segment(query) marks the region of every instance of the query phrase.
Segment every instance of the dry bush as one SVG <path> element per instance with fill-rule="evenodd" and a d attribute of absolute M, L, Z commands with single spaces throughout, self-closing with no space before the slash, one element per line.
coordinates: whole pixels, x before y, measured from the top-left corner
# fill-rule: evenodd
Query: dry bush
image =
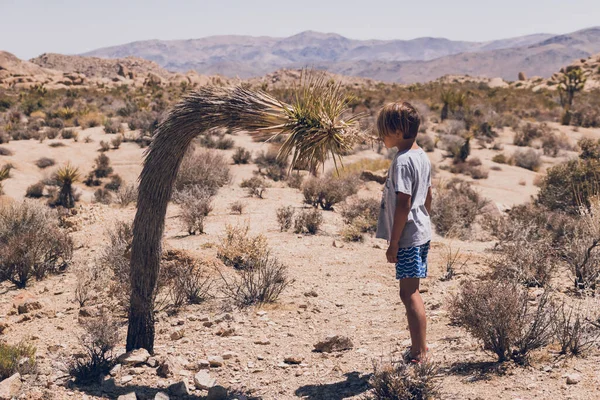
<path fill-rule="evenodd" d="M 41 169 L 45 169 L 45 168 L 53 166 L 56 164 L 55 160 L 47 157 L 43 157 L 35 161 L 36 166 Z"/>
<path fill-rule="evenodd" d="M 182 306 L 186 302 L 190 304 L 200 304 L 210 297 L 209 292 L 213 283 L 213 279 L 208 275 L 207 271 L 198 260 L 188 259 L 184 259 L 172 265 L 169 269 L 170 279 L 170 292 L 172 304 L 175 308 Z"/>
<path fill-rule="evenodd" d="M 315 234 L 318 232 L 323 221 L 323 217 L 321 213 L 318 209 L 312 209 L 308 210 L 302 210 L 296 217 L 294 221 L 294 233 L 302 233 Z"/>
<path fill-rule="evenodd" d="M 360 199 L 355 197 L 350 199 L 341 206 L 341 213 L 343 220 L 346 225 L 341 232 L 342 237 L 345 241 L 362 242 L 364 233 L 375 232 L 377 226 L 379 213 L 381 206 L 380 201 L 372 198 L 364 199 Z"/>
<path fill-rule="evenodd" d="M 546 175 L 541 184 L 537 200 L 539 204 L 543 205 L 551 210 L 559 210 L 574 214 L 578 214 L 580 204 L 589 207 L 589 198 L 598 192 L 598 183 L 600 175 L 600 161 L 590 159 L 582 160 L 578 159 L 558 164 L 548 169 Z"/>
<path fill-rule="evenodd" d="M 104 178 L 109 176 L 113 172 L 113 168 L 110 165 L 110 159 L 106 154 L 102 153 L 95 160 L 95 167 L 93 170 L 94 176 L 97 178 Z"/>
<path fill-rule="evenodd" d="M 327 176 L 320 178 L 312 177 L 305 181 L 302 187 L 304 198 L 304 202 L 315 207 L 321 206 L 322 210 L 332 210 L 334 205 L 346 200 L 350 196 L 356 194 L 358 190 L 359 181 L 355 175 L 343 178 Z"/>
<path fill-rule="evenodd" d="M 56 138 L 59 136 L 60 132 L 59 128 L 47 128 L 44 132 L 44 134 L 45 138 L 50 139 L 52 139 L 51 140 Z"/>
<path fill-rule="evenodd" d="M 395 156 L 396 152 L 394 151 L 389 152 L 391 159 L 378 158 L 374 159 L 370 158 L 363 158 L 350 164 L 346 164 L 340 169 L 335 173 L 330 175 L 344 179 L 345 178 L 349 178 L 359 176 L 365 171 L 374 172 L 384 170 L 388 170 L 391 164 L 391 160 Z"/>
<path fill-rule="evenodd" d="M 182 191 L 176 193 L 175 200 L 180 206 L 181 210 L 180 217 L 190 235 L 194 235 L 197 233 L 204 233 L 204 219 L 212 210 L 212 204 L 213 196 L 211 192 L 201 187 L 189 187 Z"/>
<path fill-rule="evenodd" d="M 599 320 L 591 311 L 592 307 L 586 307 L 582 305 L 583 301 L 577 301 L 577 306 L 570 306 L 564 301 L 555 307 L 555 314 L 553 320 L 554 337 L 560 348 L 560 353 L 578 356 L 583 355 L 599 342 L 600 335 L 600 327 L 590 321 Z"/>
<path fill-rule="evenodd" d="M 589 159 L 596 160 L 600 159 L 600 139 L 596 140 L 589 138 L 582 138 L 578 141 L 578 145 L 581 150 L 580 157 L 582 159 Z"/>
<path fill-rule="evenodd" d="M 447 152 L 446 156 L 457 160 L 465 143 L 465 139 L 461 136 L 453 135 L 446 134 L 441 136 L 439 141 L 443 150 Z"/>
<path fill-rule="evenodd" d="M 262 151 L 256 156 L 254 161 L 259 168 L 258 172 L 263 175 L 274 181 L 278 181 L 283 180 L 286 176 L 288 165 L 288 159 L 280 158 L 278 155 L 278 150 L 272 148 L 267 151 Z"/>
<path fill-rule="evenodd" d="M 217 257 L 222 260 L 225 265 L 231 266 L 237 269 L 247 269 L 253 265 L 267 253 L 267 242 L 266 237 L 261 234 L 254 236 L 249 235 L 249 226 L 234 226 L 227 224 L 225 235 L 221 238 L 221 242 L 217 247 Z"/>
<path fill-rule="evenodd" d="M 116 192 L 120 189 L 123 182 L 122 178 L 117 174 L 114 174 L 110 176 L 110 180 L 109 182 L 105 184 L 104 188 L 111 191 Z"/>
<path fill-rule="evenodd" d="M 51 273 L 57 273 L 66 269 L 71 260 L 73 252 L 73 242 L 68 233 L 59 227 L 59 220 L 56 212 L 34 202 L 26 201 L 20 203 L 7 204 L 0 208 L 0 281 L 7 280 L 13 283 L 20 288 L 25 287 L 32 276 L 39 280 Z"/>
<path fill-rule="evenodd" d="M 470 183 L 456 179 L 454 179 L 448 182 L 440 184 L 436 189 L 436 194 L 433 198 L 431 221 L 435 227 L 437 233 L 442 236 L 455 237 L 468 237 L 470 233 L 471 227 L 477 217 L 481 212 L 482 208 L 487 204 L 487 200 L 483 199 L 479 193 L 471 187 Z"/>
<path fill-rule="evenodd" d="M 237 147 L 232 157 L 232 161 L 233 159 L 234 164 L 247 164 L 250 162 L 251 158 L 251 152 L 246 149 L 242 147 Z"/>
<path fill-rule="evenodd" d="M 514 165 L 533 171 L 537 172 L 540 168 L 542 164 L 541 156 L 536 150 L 532 149 L 526 150 L 517 150 L 514 152 L 512 157 Z"/>
<path fill-rule="evenodd" d="M 279 224 L 281 232 L 286 231 L 290 229 L 293 223 L 293 218 L 295 211 L 292 206 L 284 206 L 277 209 L 276 212 L 277 220 Z"/>
<path fill-rule="evenodd" d="M 362 242 L 364 239 L 363 233 L 361 227 L 355 224 L 351 224 L 349 225 L 345 225 L 341 230 L 340 234 L 343 240 L 349 242 Z"/>
<path fill-rule="evenodd" d="M 246 268 L 239 271 L 236 278 L 229 280 L 222 274 L 223 285 L 222 289 L 225 295 L 235 303 L 238 307 L 245 307 L 257 304 L 271 303 L 276 302 L 283 290 L 294 281 L 289 278 L 287 267 L 276 259 L 265 252 L 258 258 L 254 260 Z"/>
<path fill-rule="evenodd" d="M 95 112 L 91 112 L 83 116 L 76 118 L 75 124 L 80 126 L 84 129 L 100 126 L 102 123 L 103 118 L 100 114 Z"/>
<path fill-rule="evenodd" d="M 128 312 L 131 289 L 130 286 L 130 254 L 133 237 L 133 233 L 131 224 L 123 222 L 117 222 L 113 227 L 107 230 L 106 234 L 108 241 L 107 245 L 103 248 L 97 261 L 98 269 L 112 272 L 112 277 L 109 281 L 108 289 L 109 297 L 117 302 L 117 306 L 124 312 Z"/>
<path fill-rule="evenodd" d="M 445 274 L 439 279 L 442 281 L 448 281 L 452 279 L 456 274 L 456 269 L 463 269 L 467 264 L 470 258 L 470 257 L 462 253 L 460 248 L 453 251 L 452 246 L 448 245 L 444 254 Z"/>
<path fill-rule="evenodd" d="M 235 144 L 234 140 L 231 138 L 223 136 L 222 136 L 217 139 L 217 140 L 215 144 L 215 148 L 221 150 L 228 150 L 233 148 Z"/>
<path fill-rule="evenodd" d="M 542 138 L 542 146 L 543 154 L 547 156 L 556 157 L 559 155 L 560 150 L 572 150 L 568 137 L 563 133 L 559 136 L 554 133 L 550 133 Z"/>
<path fill-rule="evenodd" d="M 125 207 L 132 203 L 137 203 L 138 189 L 137 185 L 133 184 L 127 185 L 121 185 L 119 189 L 115 194 L 115 203 L 121 205 L 119 206 Z"/>
<path fill-rule="evenodd" d="M 236 213 L 240 215 L 242 214 L 245 206 L 241 201 L 235 201 L 230 205 L 230 209 L 232 213 Z"/>
<path fill-rule="evenodd" d="M 118 325 L 108 314 L 104 313 L 99 317 L 90 319 L 82 322 L 85 332 L 80 338 L 80 342 L 85 351 L 85 356 L 81 358 L 77 357 L 72 360 L 70 368 L 70 375 L 75 378 L 75 382 L 79 384 L 86 384 L 97 383 L 103 375 L 107 375 L 110 370 L 116 363 L 112 355 L 115 346 L 119 343 Z"/>
<path fill-rule="evenodd" d="M 451 300 L 450 316 L 454 323 L 465 328 L 472 335 L 483 342 L 484 350 L 490 351 L 496 354 L 500 363 L 511 359 L 519 363 L 527 363 L 531 351 L 543 347 L 550 342 L 552 334 L 552 322 L 553 312 L 548 291 L 541 295 L 537 301 L 537 306 L 533 306 L 528 299 L 527 289 L 515 282 L 499 280 L 491 280 L 482 282 L 468 282 L 462 286 L 460 293 Z"/>
<path fill-rule="evenodd" d="M 287 178 L 287 184 L 290 188 L 299 189 L 301 188 L 304 180 L 304 177 L 298 172 L 294 173 L 290 173 Z"/>
<path fill-rule="evenodd" d="M 552 129 L 548 125 L 544 123 L 540 124 L 526 123 L 526 124 L 519 126 L 516 130 L 513 142 L 516 146 L 530 146 L 533 140 L 541 138 L 553 134 Z"/>
<path fill-rule="evenodd" d="M 102 153 L 107 152 L 110 150 L 110 145 L 108 142 L 104 141 L 100 141 L 99 146 L 100 144 L 100 148 L 97 150 Z"/>
<path fill-rule="evenodd" d="M 104 132 L 107 134 L 115 134 L 120 132 L 121 130 L 121 126 L 120 122 L 114 119 L 109 118 L 105 120 L 104 127 Z"/>
<path fill-rule="evenodd" d="M 107 205 L 111 204 L 112 200 L 112 195 L 111 191 L 102 188 L 98 188 L 94 193 L 94 202 L 103 204 Z"/>
<path fill-rule="evenodd" d="M 428 152 L 433 152 L 435 149 L 435 143 L 433 139 L 429 135 L 425 134 L 420 134 L 419 136 L 418 134 L 416 141 L 419 146 L 425 151 Z"/>
<path fill-rule="evenodd" d="M 180 191 L 191 186 L 199 186 L 209 190 L 212 194 L 216 194 L 219 188 L 229 183 L 231 178 L 229 165 L 223 156 L 214 151 L 202 150 L 195 152 L 192 150 L 185 155 L 178 173 L 175 184 L 175 188 Z"/>
<path fill-rule="evenodd" d="M 444 135 L 457 136 L 464 134 L 466 130 L 466 126 L 464 121 L 456 120 L 446 120 L 441 126 L 442 131 Z"/>
<path fill-rule="evenodd" d="M 72 129 L 63 129 L 61 132 L 61 137 L 64 139 L 71 139 L 76 140 L 78 136 L 78 132 Z"/>
<path fill-rule="evenodd" d="M 510 160 L 504 153 L 499 153 L 501 154 L 496 154 L 492 159 L 493 162 L 501 164 L 509 164 Z"/>
<path fill-rule="evenodd" d="M 250 196 L 260 198 L 262 199 L 264 193 L 269 185 L 263 178 L 258 176 L 253 177 L 248 179 L 243 180 L 240 184 L 240 188 L 245 188 Z"/>
<path fill-rule="evenodd" d="M 13 152 L 9 149 L 5 147 L 0 147 L 0 156 L 9 156 L 13 155 Z"/>
<path fill-rule="evenodd" d="M 483 167 L 480 159 L 476 157 L 471 157 L 468 161 L 464 162 L 454 162 L 450 167 L 450 172 L 455 173 L 462 174 L 470 176 L 474 179 L 487 179 L 489 175 L 489 171 Z"/>
<path fill-rule="evenodd" d="M 119 149 L 119 148 L 123 141 L 123 137 L 120 135 L 118 135 L 112 139 L 111 142 L 113 149 Z"/>
<path fill-rule="evenodd" d="M 49 147 L 56 148 L 61 147 L 65 147 L 65 144 L 61 142 L 54 142 L 49 144 Z"/>
<path fill-rule="evenodd" d="M 570 123 L 574 126 L 578 126 L 590 128 L 596 128 L 600 127 L 600 111 L 597 106 L 590 104 L 576 104 L 570 112 L 571 114 L 571 119 Z"/>
<path fill-rule="evenodd" d="M 374 400 L 427 400 L 435 398 L 439 396 L 440 385 L 438 374 L 438 367 L 431 362 L 426 361 L 416 364 L 408 364 L 400 360 L 396 360 L 388 363 L 373 363 L 373 373 L 370 379 L 369 383 L 372 389 L 367 395 L 365 399 Z"/>
<path fill-rule="evenodd" d="M 35 368 L 35 358 L 36 348 L 24 342 L 14 345 L 0 342 L 0 382 L 8 378 L 16 373 L 23 375 L 29 374 L 33 372 Z"/>
<path fill-rule="evenodd" d="M 30 198 L 39 198 L 43 197 L 44 193 L 45 186 L 43 182 L 38 182 L 27 187 L 25 197 Z"/>

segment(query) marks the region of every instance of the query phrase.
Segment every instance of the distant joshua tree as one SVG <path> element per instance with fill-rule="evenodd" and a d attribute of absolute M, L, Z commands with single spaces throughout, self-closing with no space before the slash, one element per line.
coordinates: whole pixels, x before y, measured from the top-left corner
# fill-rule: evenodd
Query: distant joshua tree
<path fill-rule="evenodd" d="M 56 205 L 62 206 L 66 208 L 73 208 L 75 204 L 75 197 L 73 191 L 72 185 L 79 180 L 80 177 L 78 168 L 74 167 L 68 164 L 58 169 L 55 176 L 56 180 L 59 184 L 60 188 L 59 196 Z"/>
<path fill-rule="evenodd" d="M 293 105 L 282 103 L 264 92 L 251 90 L 241 87 L 228 87 L 206 86 L 187 96 L 170 111 L 167 117 L 158 127 L 146 157 L 140 178 L 137 213 L 134 220 L 130 270 L 131 290 L 128 331 L 126 349 L 144 348 L 152 353 L 154 342 L 154 327 L 153 304 L 161 256 L 161 239 L 163 235 L 166 209 L 181 162 L 193 139 L 211 128 L 221 127 L 236 131 L 244 130 L 271 137 L 282 135 L 286 137 L 279 154 L 283 159 L 292 156 L 291 166 L 304 163 L 313 171 L 323 164 L 329 153 L 337 161 L 360 140 L 364 139 L 356 124 L 359 116 L 341 118 L 346 111 L 348 100 L 340 86 L 325 79 L 324 75 L 304 74 Z"/>
<path fill-rule="evenodd" d="M 579 66 L 571 66 L 566 68 L 566 70 L 561 70 L 561 74 L 559 78 L 558 90 L 560 97 L 561 104 L 564 110 L 562 121 L 562 125 L 569 125 L 571 118 L 571 109 L 575 95 L 579 91 L 583 90 L 587 79 L 585 72 Z"/>

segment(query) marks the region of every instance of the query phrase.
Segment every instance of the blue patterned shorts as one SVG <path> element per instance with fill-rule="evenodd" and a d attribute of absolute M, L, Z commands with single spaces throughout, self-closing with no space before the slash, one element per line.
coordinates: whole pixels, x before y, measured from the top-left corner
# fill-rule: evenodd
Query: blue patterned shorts
<path fill-rule="evenodd" d="M 396 267 L 396 279 L 417 278 L 427 278 L 427 258 L 430 247 L 430 241 L 420 246 L 405 248 L 401 248 L 398 250 Z"/>

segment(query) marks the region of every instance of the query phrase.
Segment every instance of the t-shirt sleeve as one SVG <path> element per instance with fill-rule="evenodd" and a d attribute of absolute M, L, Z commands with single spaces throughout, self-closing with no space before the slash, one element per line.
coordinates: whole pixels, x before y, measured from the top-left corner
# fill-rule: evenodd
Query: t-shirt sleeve
<path fill-rule="evenodd" d="M 407 165 L 398 165 L 397 167 L 395 187 L 395 191 L 406 194 L 412 196 L 413 191 L 414 175 L 412 169 Z"/>

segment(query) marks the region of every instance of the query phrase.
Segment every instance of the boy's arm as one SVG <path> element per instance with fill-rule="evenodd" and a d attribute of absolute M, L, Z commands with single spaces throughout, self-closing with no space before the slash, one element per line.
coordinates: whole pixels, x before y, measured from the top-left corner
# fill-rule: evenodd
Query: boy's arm
<path fill-rule="evenodd" d="M 396 199 L 396 204 L 392 229 L 391 233 L 390 242 L 386 255 L 387 261 L 391 263 L 397 263 L 397 255 L 399 247 L 398 243 L 404 229 L 411 207 L 411 196 L 401 192 L 397 192 Z"/>
<path fill-rule="evenodd" d="M 432 190 L 430 185 L 426 198 L 425 205 L 427 211 L 430 216 L 431 214 L 432 194 Z"/>

